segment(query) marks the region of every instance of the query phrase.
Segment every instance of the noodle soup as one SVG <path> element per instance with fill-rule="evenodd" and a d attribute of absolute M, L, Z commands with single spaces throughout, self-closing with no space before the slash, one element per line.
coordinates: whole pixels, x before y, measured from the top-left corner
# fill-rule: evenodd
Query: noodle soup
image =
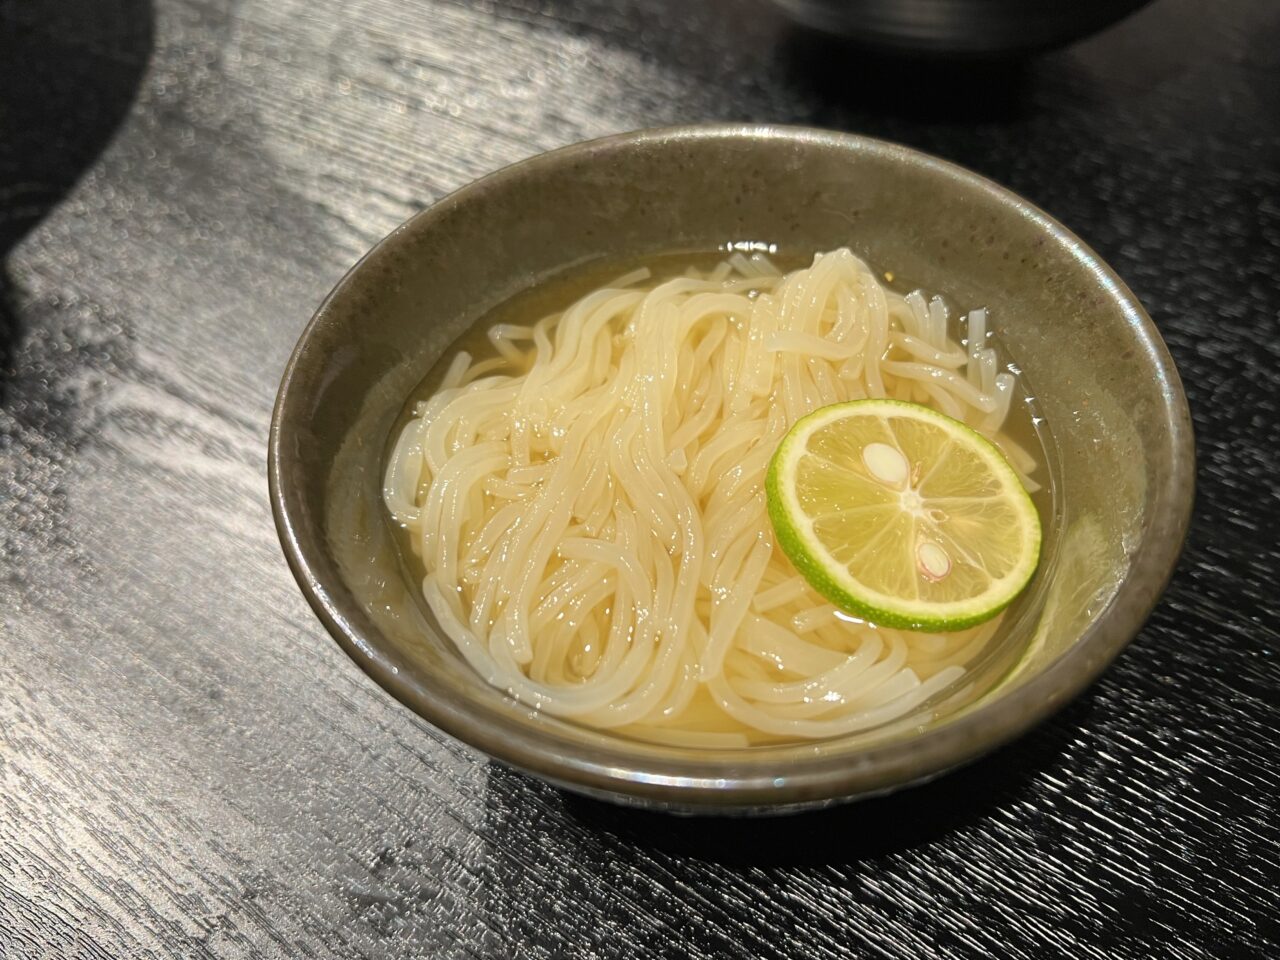
<path fill-rule="evenodd" d="M 982 694 L 1019 659 L 1019 620 L 1033 595 L 977 627 L 946 634 L 890 629 L 838 610 L 811 587 L 775 544 L 762 488 L 769 459 L 792 424 L 820 406 L 860 398 L 885 397 L 922 403 L 965 423 L 994 442 L 1018 472 L 1044 518 L 1053 511 L 1051 446 L 1011 358 L 998 356 L 983 309 L 952 318 L 945 302 L 892 281 L 843 249 L 791 262 L 749 250 L 655 258 L 632 268 L 578 270 L 513 298 L 478 322 L 441 361 L 406 407 L 388 451 L 384 501 L 425 602 L 459 652 L 490 684 L 549 714 L 650 741 L 715 748 L 814 739 L 922 724 Z"/>

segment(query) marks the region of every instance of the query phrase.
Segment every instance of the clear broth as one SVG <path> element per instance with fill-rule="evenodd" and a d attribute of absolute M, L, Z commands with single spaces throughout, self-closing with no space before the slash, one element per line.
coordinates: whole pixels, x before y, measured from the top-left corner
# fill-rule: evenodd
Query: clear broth
<path fill-rule="evenodd" d="M 992 638 L 965 663 L 966 675 L 939 702 L 920 708 L 909 717 L 911 730 L 935 722 L 978 700 L 998 686 L 1019 665 L 1044 603 L 1046 586 L 1052 577 L 1052 539 L 1062 511 L 1060 476 L 1052 434 L 1038 410 L 1026 376 L 995 335 L 988 343 L 998 349 L 1003 369 L 1016 374 L 1015 396 L 1002 432 L 1037 459 L 1034 477 L 1041 487 L 1031 494 L 1045 534 L 1040 567 L 1028 588 L 1010 605 Z M 549 315 L 560 313 L 592 291 L 635 269 L 646 268 L 652 273 L 644 288 L 685 274 L 689 269 L 710 270 L 737 249 L 748 253 L 761 247 L 755 244 L 732 244 L 717 250 L 682 252 L 620 260 L 602 260 L 572 267 L 521 290 L 482 312 L 435 362 L 406 401 L 387 439 L 384 464 L 401 430 L 413 418 L 416 405 L 434 395 L 455 356 L 465 349 L 477 362 L 499 355 L 486 334 L 496 324 L 528 326 Z M 764 734 L 729 717 L 701 690 L 690 709 L 700 721 L 687 728 L 696 732 L 746 734 L 751 746 L 803 741 Z M 873 264 L 884 285 L 902 294 L 921 288 L 928 295 L 941 294 L 951 309 L 948 334 L 954 341 L 964 342 L 959 326 L 967 312 L 983 305 L 955 302 L 942 292 L 886 271 Z M 427 572 L 409 533 L 384 511 L 384 518 L 394 531 L 404 574 L 411 584 L 421 584 Z M 768 259 L 784 273 L 810 265 L 813 253 L 768 250 Z M 619 727 L 608 732 L 644 740 L 654 740 L 649 728 Z M 902 728 L 900 721 L 867 732 L 873 736 Z M 433 620 L 419 589 L 411 590 L 429 619 Z"/>

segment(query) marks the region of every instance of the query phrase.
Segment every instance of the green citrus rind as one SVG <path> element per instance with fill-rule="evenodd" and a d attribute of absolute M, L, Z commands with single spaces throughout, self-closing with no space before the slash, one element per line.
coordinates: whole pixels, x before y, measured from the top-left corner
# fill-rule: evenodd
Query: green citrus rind
<path fill-rule="evenodd" d="M 1026 587 L 1038 566 L 1042 533 L 1037 509 L 1011 465 L 990 441 L 963 423 L 920 404 L 886 399 L 870 399 L 827 405 L 798 420 L 785 435 L 771 459 L 766 476 L 767 508 L 777 542 L 794 566 L 817 592 L 843 611 L 880 625 L 911 630 L 953 631 L 975 626 L 1002 612 Z M 811 523 L 800 507 L 794 488 L 795 465 L 806 450 L 805 444 L 815 431 L 839 419 L 853 415 L 903 416 L 936 424 L 981 457 L 1001 484 L 1003 499 L 1013 507 L 1025 529 L 1019 556 L 1011 571 L 981 595 L 943 604 L 887 596 L 862 584 L 812 535 Z"/>

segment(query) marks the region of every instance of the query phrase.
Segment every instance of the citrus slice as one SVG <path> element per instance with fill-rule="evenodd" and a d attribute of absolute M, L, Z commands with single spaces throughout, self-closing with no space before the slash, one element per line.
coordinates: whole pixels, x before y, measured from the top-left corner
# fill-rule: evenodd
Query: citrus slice
<path fill-rule="evenodd" d="M 799 420 L 785 436 L 771 460 L 766 479 L 768 510 L 780 546 L 809 583 L 836 606 L 875 623 L 909 629 L 958 630 L 983 622 L 1005 608 L 1026 586 L 1038 564 L 1041 530 L 1037 510 L 1012 467 L 993 444 L 960 422 L 919 404 L 873 399 L 828 405 Z"/>

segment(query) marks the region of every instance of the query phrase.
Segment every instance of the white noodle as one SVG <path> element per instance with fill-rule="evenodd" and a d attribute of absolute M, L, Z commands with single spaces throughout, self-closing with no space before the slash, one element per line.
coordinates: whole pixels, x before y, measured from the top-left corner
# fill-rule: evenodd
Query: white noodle
<path fill-rule="evenodd" d="M 868 397 L 915 398 L 973 426 L 998 443 L 1023 477 L 1037 467 L 1034 458 L 1001 432 L 1017 385 L 987 343 L 986 311 L 968 313 L 963 347 L 948 332 L 948 311 L 941 299 L 891 292 L 847 249 L 816 256 L 811 267 L 783 275 L 761 254 L 734 253 L 711 271 L 655 283 L 643 268 L 528 326 L 497 324 L 487 332 L 497 356 L 477 361 L 463 351 L 454 357 L 436 394 L 418 406 L 392 447 L 382 487 L 390 515 L 409 530 L 427 573 L 422 587 L 428 606 L 467 662 L 488 682 L 540 710 L 659 743 L 731 750 L 762 739 L 823 737 L 860 732 L 921 716 L 989 643 L 998 621 L 958 634 L 920 634 L 882 629 L 842 616 L 809 586 L 774 545 L 762 483 L 772 452 L 794 420 L 824 404 Z"/>

